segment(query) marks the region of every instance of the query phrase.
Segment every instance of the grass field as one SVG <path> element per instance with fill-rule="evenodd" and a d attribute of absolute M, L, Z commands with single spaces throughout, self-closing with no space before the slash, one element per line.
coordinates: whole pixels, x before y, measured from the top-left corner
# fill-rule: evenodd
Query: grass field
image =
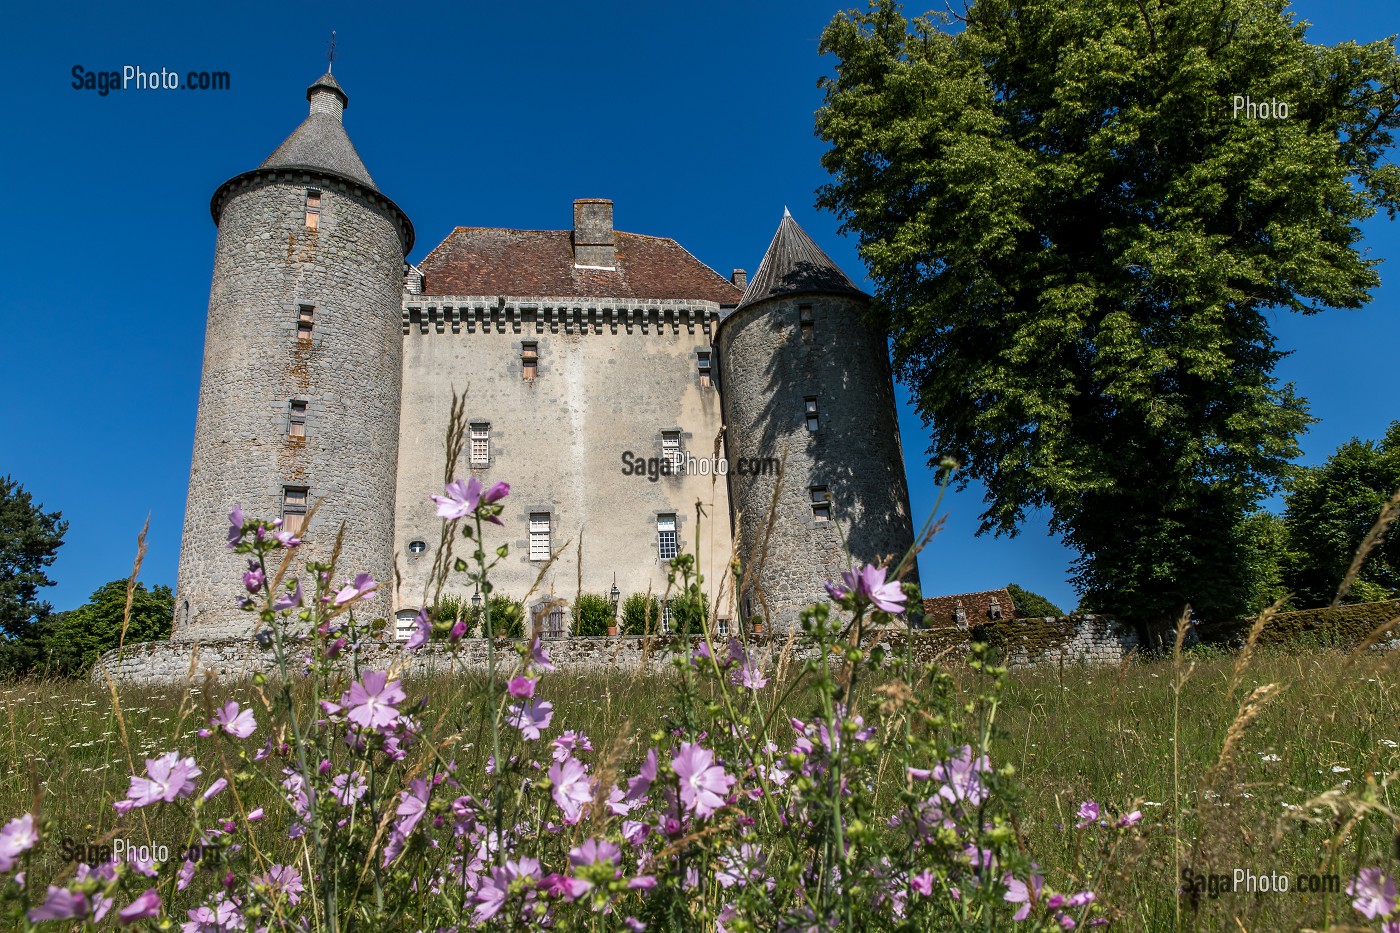
<path fill-rule="evenodd" d="M 1263 931 L 1337 928 L 1362 921 L 1341 889 L 1360 866 L 1378 866 L 1396 875 L 1395 777 L 1400 771 L 1400 718 L 1394 657 L 1376 651 L 1355 660 L 1343 652 L 1260 653 L 1237 676 L 1237 658 L 1205 653 L 1114 668 L 1046 667 L 1009 673 L 1000 701 L 992 762 L 1016 766 L 1021 792 L 1014 806 L 1019 832 L 1048 877 L 1061 889 L 1090 886 L 1112 910 L 1114 929 Z M 36 807 L 49 822 L 48 840 L 32 873 L 44 879 L 71 872 L 56 844 L 65 837 L 81 844 L 113 838 L 181 839 L 186 828 L 146 822 L 144 809 L 119 819 L 110 802 L 125 793 L 132 762 L 176 748 L 188 753 L 204 747 L 193 734 L 223 700 L 256 701 L 252 684 L 215 685 L 198 692 L 123 688 L 117 717 L 110 692 L 84 683 L 55 681 L 9 684 L 0 689 L 0 821 Z M 599 741 L 634 736 L 633 750 L 643 747 L 671 699 L 665 680 L 554 675 L 541 683 L 541 695 L 554 703 L 561 720 Z M 463 762 L 481 759 L 480 679 L 463 678 L 405 684 L 410 696 L 428 695 L 435 709 L 450 711 L 442 734 L 453 734 L 454 756 Z M 1289 892 L 1250 894 L 1232 891 L 1178 895 L 1184 876 L 1228 875 L 1238 869 L 1288 877 Z M 1106 819 L 1138 809 L 1144 816 L 1134 833 L 1075 832 L 1076 808 L 1087 798 L 1103 804 Z M 1299 893 L 1299 875 L 1339 878 L 1331 893 Z M 975 690 L 977 672 L 954 666 L 960 689 Z M 793 714 L 805 713 L 801 691 L 789 700 Z M 286 839 L 270 825 L 268 839 Z"/>

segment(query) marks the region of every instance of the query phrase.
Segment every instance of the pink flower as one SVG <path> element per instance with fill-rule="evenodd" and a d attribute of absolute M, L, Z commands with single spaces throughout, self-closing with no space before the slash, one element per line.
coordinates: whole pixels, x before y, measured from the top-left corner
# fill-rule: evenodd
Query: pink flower
<path fill-rule="evenodd" d="M 511 696 L 520 699 L 525 699 L 533 697 L 535 688 L 535 680 L 523 676 L 514 678 L 509 682 L 508 691 Z"/>
<path fill-rule="evenodd" d="M 85 895 L 50 885 L 47 889 L 46 899 L 42 905 L 28 911 L 28 919 L 34 923 L 50 920 L 78 919 L 84 917 L 89 912 L 89 904 Z"/>
<path fill-rule="evenodd" d="M 130 802 L 126 808 L 146 806 L 161 801 L 172 802 L 178 798 L 191 795 L 195 789 L 193 778 L 203 773 L 191 757 L 180 759 L 177 752 L 170 752 L 157 759 L 146 759 L 147 777 L 131 777 L 127 798 Z"/>
<path fill-rule="evenodd" d="M 1352 907 L 1368 919 L 1387 916 L 1395 910 L 1397 902 L 1397 887 L 1395 879 L 1388 876 L 1379 868 L 1365 868 L 1346 886 L 1345 892 L 1354 898 Z"/>
<path fill-rule="evenodd" d="M 722 766 L 715 764 L 713 752 L 693 743 L 684 743 L 671 763 L 680 783 L 682 805 L 702 819 L 708 816 L 724 805 L 724 797 L 737 779 L 725 772 Z"/>
<path fill-rule="evenodd" d="M 1117 828 L 1125 828 L 1133 826 L 1140 822 L 1143 815 L 1140 810 L 1135 810 L 1120 819 L 1117 824 Z"/>
<path fill-rule="evenodd" d="M 39 838 L 35 825 L 33 815 L 27 813 L 20 817 L 10 820 L 0 832 L 0 872 L 8 872 L 12 870 L 20 855 L 34 847 L 37 843 Z"/>
<path fill-rule="evenodd" d="M 551 795 L 565 816 L 565 822 L 572 825 L 578 822 L 581 817 L 583 808 L 592 800 L 592 791 L 587 771 L 587 766 L 575 759 L 569 758 L 552 766 L 546 774 L 552 784 Z"/>
<path fill-rule="evenodd" d="M 214 782 L 201 796 L 201 801 L 207 801 L 226 789 L 228 785 L 228 781 L 221 777 Z"/>
<path fill-rule="evenodd" d="M 260 590 L 265 578 L 263 573 L 257 561 L 249 560 L 249 568 L 243 575 L 243 579 L 245 587 L 250 594 L 257 594 Z"/>
<path fill-rule="evenodd" d="M 864 565 L 853 571 L 844 572 L 842 577 L 846 590 L 854 590 L 857 602 L 871 602 L 879 610 L 889 613 L 903 612 L 906 597 L 897 581 L 886 582 L 886 568 L 869 565 Z M 828 587 L 829 594 L 832 588 Z"/>
<path fill-rule="evenodd" d="M 235 502 L 229 515 L 230 527 L 227 537 L 227 548 L 234 548 L 241 540 L 245 517 L 241 507 Z"/>
<path fill-rule="evenodd" d="M 427 811 L 430 792 L 424 779 L 415 779 L 410 782 L 409 789 L 401 793 L 400 801 L 395 814 L 401 818 L 394 823 L 394 832 L 406 838 L 421 820 Z"/>
<path fill-rule="evenodd" d="M 369 730 L 383 730 L 399 719 L 399 713 L 395 705 L 407 698 L 398 680 L 388 681 L 388 674 L 384 671 L 368 671 L 342 696 L 341 704 L 349 709 L 347 720 Z"/>
<path fill-rule="evenodd" d="M 533 640 L 531 651 L 533 666 L 541 671 L 552 672 L 556 669 L 550 658 L 547 650 L 538 637 Z"/>
<path fill-rule="evenodd" d="M 657 776 L 658 770 L 658 758 L 656 748 L 651 748 L 648 752 L 638 775 L 628 780 L 628 789 L 624 800 L 632 802 L 645 798 Z"/>
<path fill-rule="evenodd" d="M 405 643 L 404 648 L 410 651 L 416 651 L 429 641 L 431 634 L 431 628 L 426 607 L 418 611 L 414 621 L 414 628 L 412 633 Z"/>
<path fill-rule="evenodd" d="M 147 889 L 130 904 L 116 913 L 120 925 L 127 925 L 142 920 L 158 918 L 161 904 L 157 891 L 153 889 Z"/>
<path fill-rule="evenodd" d="M 1081 822 L 1077 823 L 1076 828 L 1082 828 L 1098 820 L 1100 816 L 1100 807 L 1096 802 L 1090 801 L 1086 801 L 1080 804 L 1077 814 Z"/>
<path fill-rule="evenodd" d="M 240 705 L 234 701 L 230 701 L 223 706 L 211 721 L 212 725 L 239 739 L 246 739 L 256 730 L 256 722 L 251 710 L 240 710 Z"/>
<path fill-rule="evenodd" d="M 911 886 L 916 892 L 925 896 L 931 896 L 933 892 L 933 885 L 934 877 L 931 870 L 927 869 L 911 878 Z"/>
<path fill-rule="evenodd" d="M 255 822 L 262 819 L 265 815 L 264 810 L 261 806 L 251 811 L 249 811 L 246 818 L 248 822 Z"/>
<path fill-rule="evenodd" d="M 606 840 L 600 841 L 589 837 L 582 845 L 572 849 L 569 854 L 570 865 L 575 868 L 593 865 L 601 863 L 608 864 L 614 864 L 619 862 L 621 857 L 621 849 L 614 843 Z"/>
<path fill-rule="evenodd" d="M 346 581 L 342 588 L 334 598 L 333 605 L 338 607 L 346 604 L 356 599 L 371 599 L 376 595 L 377 583 L 369 573 L 359 573 L 353 581 Z"/>
<path fill-rule="evenodd" d="M 293 590 L 278 596 L 272 603 L 273 610 L 278 612 L 293 608 L 302 605 L 303 599 L 303 595 L 300 582 L 298 579 Z"/>
<path fill-rule="evenodd" d="M 828 580 L 823 583 L 830 597 L 833 601 L 840 602 L 844 600 L 848 594 L 846 587 Z"/>
<path fill-rule="evenodd" d="M 520 730 L 525 740 L 538 740 L 541 736 L 541 730 L 548 728 L 552 720 L 553 711 L 552 704 L 548 701 L 537 702 L 532 699 L 518 704 L 512 704 L 508 709 L 507 723 Z"/>
<path fill-rule="evenodd" d="M 1022 905 L 1013 916 L 1013 920 L 1024 921 L 1029 915 L 1033 904 L 1039 901 L 1044 883 L 1044 877 L 1035 873 L 1030 876 L 1029 885 L 1008 874 L 1002 878 L 1008 889 L 1004 897 L 1005 902 Z"/>
<path fill-rule="evenodd" d="M 284 895 L 290 904 L 294 905 L 300 902 L 300 894 L 305 892 L 301 874 L 293 867 L 274 863 L 265 874 L 253 877 L 254 883 L 265 885 L 269 888 L 274 900 Z"/>
<path fill-rule="evenodd" d="M 458 478 L 445 485 L 445 496 L 431 496 L 437 506 L 436 511 L 437 516 L 446 520 L 456 520 L 475 513 L 480 505 L 483 491 L 480 482 L 473 475 L 465 482 Z"/>
<path fill-rule="evenodd" d="M 552 751 L 552 756 L 555 761 L 562 761 L 571 756 L 576 751 L 593 751 L 593 747 L 587 736 L 572 730 L 567 730 L 558 737 L 551 743 Z"/>

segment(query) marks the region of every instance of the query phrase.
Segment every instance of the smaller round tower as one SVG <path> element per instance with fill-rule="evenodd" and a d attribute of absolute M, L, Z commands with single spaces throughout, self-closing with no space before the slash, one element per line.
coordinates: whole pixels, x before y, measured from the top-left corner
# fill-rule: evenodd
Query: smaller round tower
<path fill-rule="evenodd" d="M 740 599 L 746 617 L 766 611 L 780 631 L 794 625 L 802 608 L 828 597 L 823 586 L 856 563 L 896 563 L 914 543 L 886 338 L 865 318 L 870 299 L 827 257 L 786 211 L 772 242 L 738 307 L 719 324 L 717 337 L 731 501 L 745 580 Z M 783 465 L 780 473 L 764 467 L 775 460 Z"/>
<path fill-rule="evenodd" d="M 404 257 L 413 244 L 413 227 L 402 210 L 379 191 L 342 126 L 342 115 L 349 98 L 329 72 L 308 88 L 309 115 L 258 168 L 227 180 L 212 197 L 211 212 L 218 228 L 192 464 L 177 584 L 173 639 L 187 641 L 248 635 L 256 618 L 236 609 L 243 591 L 240 559 L 226 548 L 228 512 L 238 502 L 249 519 L 283 519 L 289 528 L 300 528 L 310 508 L 319 502 L 293 569 L 301 574 L 307 560 L 328 560 L 341 523 L 347 531 L 337 571 L 344 576 L 368 570 L 382 583 L 379 599 L 362 610 L 367 617 L 388 616 L 393 567 L 393 513 L 396 485 L 402 358 L 401 298 Z"/>

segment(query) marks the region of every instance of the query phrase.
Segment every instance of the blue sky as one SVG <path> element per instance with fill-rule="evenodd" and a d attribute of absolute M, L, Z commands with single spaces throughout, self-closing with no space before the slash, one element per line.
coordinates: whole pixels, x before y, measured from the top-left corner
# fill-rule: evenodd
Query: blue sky
<path fill-rule="evenodd" d="M 821 28 L 842 5 L 823 1 L 456 4 L 439 9 L 354 2 L 333 5 L 256 0 L 237 5 L 11 4 L 0 17 L 0 107 L 7 129 L 0 150 L 0 334 L 0 468 L 72 523 L 46 595 L 60 610 L 80 605 L 96 587 L 129 571 L 137 533 L 149 512 L 151 527 L 143 580 L 174 584 L 187 485 L 215 234 L 207 203 L 221 181 L 256 166 L 305 116 L 304 88 L 323 72 L 329 31 L 339 33 L 335 73 L 350 95 L 346 126 L 379 186 L 405 209 L 417 226 L 419 259 L 457 224 L 567 229 L 576 197 L 613 197 L 618 229 L 674 237 L 714 269 L 755 268 L 786 206 L 832 257 L 859 281 L 865 272 L 834 218 L 813 208 L 823 144 L 811 134 L 817 79 L 831 64 L 816 54 Z M 1280 377 L 1296 382 L 1319 422 L 1303 440 L 1305 462 L 1317 462 L 1350 436 L 1379 437 L 1397 413 L 1392 369 L 1399 338 L 1400 229 L 1381 217 L 1366 226 L 1366 248 L 1383 260 L 1383 285 L 1367 309 L 1306 318 L 1277 315 L 1277 334 L 1293 355 L 1280 366 Z M 1016 539 L 974 538 L 981 492 L 974 487 L 946 499 L 947 526 L 920 562 L 926 593 L 962 592 L 1018 582 L 1070 608 L 1078 601 L 1066 580 L 1071 555 L 1034 519 Z M 1400 31 L 1400 7 L 1378 3 L 1309 0 L 1295 4 L 1317 42 L 1378 39 Z M 146 69 L 228 71 L 228 91 L 93 92 L 73 90 L 71 69 L 118 70 L 128 63 Z M 906 404 L 901 421 L 915 513 L 927 513 L 937 493 L 922 460 L 927 437 Z"/>

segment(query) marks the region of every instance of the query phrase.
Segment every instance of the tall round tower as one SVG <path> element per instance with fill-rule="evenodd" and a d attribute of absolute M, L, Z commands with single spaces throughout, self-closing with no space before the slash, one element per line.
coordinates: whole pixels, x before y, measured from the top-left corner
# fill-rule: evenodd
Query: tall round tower
<path fill-rule="evenodd" d="M 308 560 L 327 559 L 342 521 L 347 530 L 337 572 L 348 575 L 367 570 L 383 583 L 380 600 L 363 608 L 367 616 L 389 616 L 402 362 L 401 296 L 404 259 L 413 242 L 413 227 L 404 212 L 378 190 L 343 128 L 342 116 L 349 99 L 329 72 L 309 87 L 310 114 L 258 168 L 229 179 L 213 195 L 210 209 L 218 229 L 191 474 L 178 575 L 173 639 L 187 641 L 243 636 L 251 632 L 253 617 L 235 608 L 243 595 L 240 560 L 226 548 L 227 515 L 236 502 L 250 518 L 284 518 L 287 528 L 298 528 L 312 505 L 321 504 L 308 526 L 296 570 Z"/>
<path fill-rule="evenodd" d="M 827 598 L 823 585 L 857 562 L 896 562 L 912 545 L 913 531 L 885 336 L 866 322 L 868 298 L 826 255 L 786 212 L 771 244 L 737 308 L 720 323 L 716 339 L 720 367 L 731 502 L 735 512 L 739 552 L 746 576 L 740 599 L 746 617 L 767 612 L 779 630 L 792 626 L 804 606 Z"/>

